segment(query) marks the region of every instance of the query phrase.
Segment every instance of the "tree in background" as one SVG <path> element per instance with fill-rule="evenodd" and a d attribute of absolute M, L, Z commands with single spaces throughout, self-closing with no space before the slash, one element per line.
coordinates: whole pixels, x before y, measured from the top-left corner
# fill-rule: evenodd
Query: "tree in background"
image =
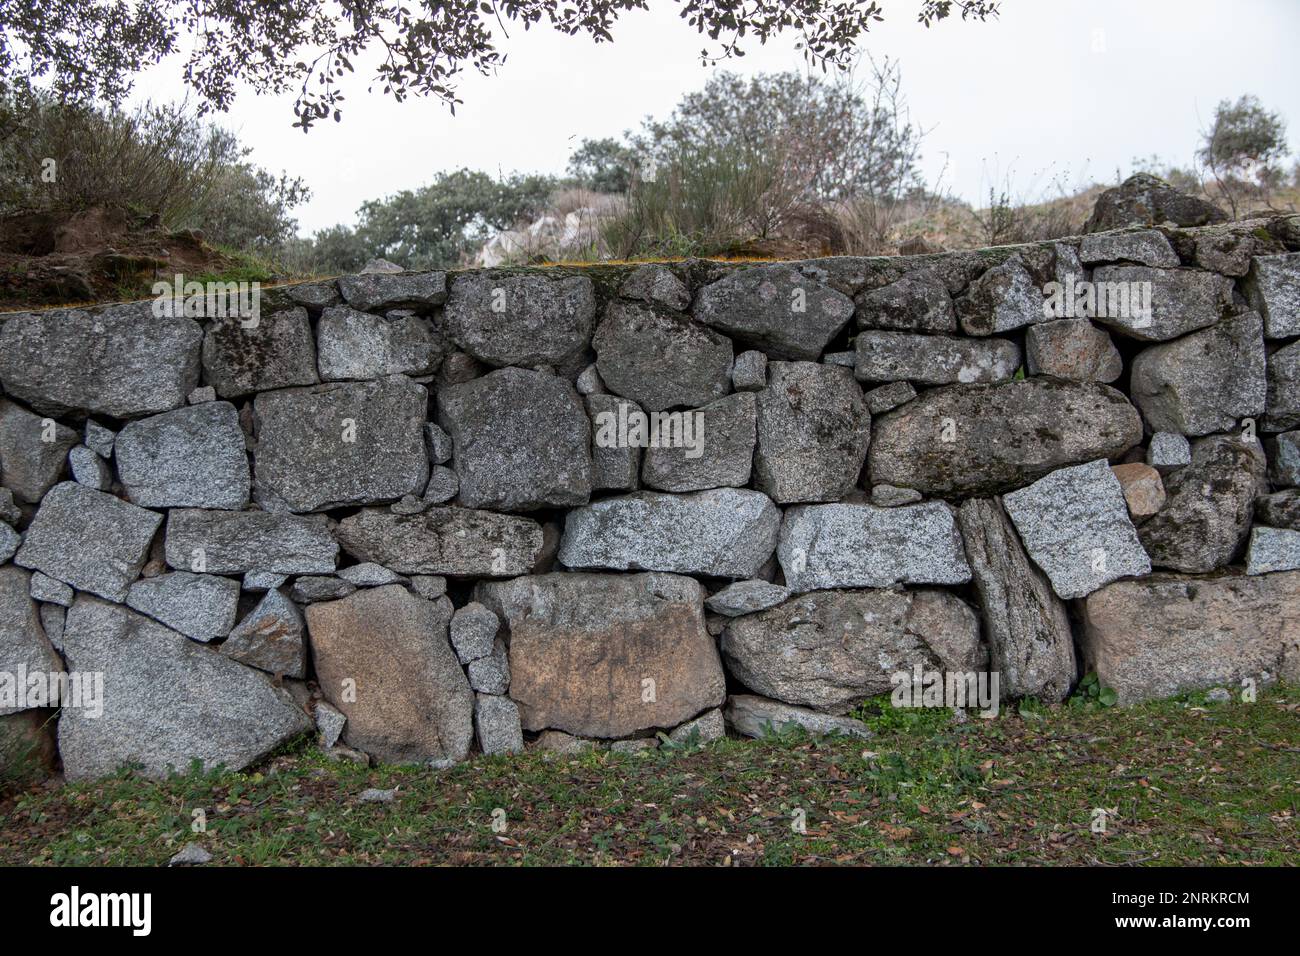
<path fill-rule="evenodd" d="M 1217 105 L 1210 127 L 1202 133 L 1203 143 L 1196 156 L 1214 179 L 1225 200 L 1230 204 L 1234 218 L 1238 216 L 1240 203 L 1249 196 L 1264 197 L 1283 182 L 1284 174 L 1281 163 L 1288 153 L 1285 122 L 1278 113 L 1266 110 L 1256 96 L 1243 94 L 1235 103 L 1225 99 Z"/>
<path fill-rule="evenodd" d="M 268 3 L 257 0 L 141 0 L 103 3 L 74 0 L 0 0 L 0 90 L 10 84 L 44 77 L 65 101 L 120 103 L 137 74 L 173 54 L 186 55 L 182 75 L 205 109 L 228 110 L 241 83 L 257 94 L 295 93 L 296 124 L 305 130 L 323 118 L 339 120 L 345 95 L 339 85 L 364 53 L 381 53 L 371 85 L 400 101 L 411 95 L 435 96 L 455 108 L 457 76 L 469 68 L 487 76 L 505 64 L 493 30 L 548 25 L 558 32 L 610 43 L 618 19 L 629 11 L 648 9 L 648 0 L 426 0 L 411 2 L 303 0 L 293 3 Z M 676 0 L 682 19 L 707 40 L 700 57 L 706 64 L 744 55 L 740 42 L 793 33 L 809 62 L 824 67 L 847 67 L 872 24 L 884 18 L 879 3 L 838 0 Z M 998 12 L 994 0 L 920 0 L 918 19 L 926 28 L 956 12 L 965 20 L 984 20 Z"/>

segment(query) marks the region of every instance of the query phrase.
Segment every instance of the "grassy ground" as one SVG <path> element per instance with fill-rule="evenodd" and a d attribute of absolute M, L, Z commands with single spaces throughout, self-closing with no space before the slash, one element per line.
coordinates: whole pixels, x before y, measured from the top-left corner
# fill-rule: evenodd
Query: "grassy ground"
<path fill-rule="evenodd" d="M 530 752 L 522 757 L 479 759 L 442 771 L 333 763 L 306 743 L 275 757 L 257 772 L 188 774 L 158 784 L 122 777 L 92 784 L 51 785 L 0 801 L 0 864 L 161 864 L 190 840 L 203 844 L 220 864 L 1021 864 L 1300 864 L 1300 691 L 1265 691 L 1256 703 L 1213 704 L 1196 697 L 1124 709 L 1038 709 L 955 725 L 946 711 L 879 711 L 870 741 L 789 736 L 627 756 L 595 752 L 571 758 Z M 391 803 L 361 803 L 359 794 L 368 788 L 398 788 Z M 1108 811 L 1105 833 L 1091 831 L 1097 807 Z M 191 833 L 196 809 L 206 814 L 206 833 Z"/>

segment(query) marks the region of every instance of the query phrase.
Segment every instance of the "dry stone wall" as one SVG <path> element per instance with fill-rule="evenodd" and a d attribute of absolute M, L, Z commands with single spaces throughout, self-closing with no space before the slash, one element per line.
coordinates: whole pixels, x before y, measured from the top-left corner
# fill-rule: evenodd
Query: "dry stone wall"
<path fill-rule="evenodd" d="M 79 780 L 133 765 L 154 776 L 200 763 L 241 768 L 307 731 L 341 758 L 441 764 L 529 747 L 635 749 L 797 724 L 816 732 L 866 733 L 849 714 L 864 699 L 896 689 L 898 673 L 997 674 L 1000 698 L 1061 702 L 1090 670 L 1125 703 L 1196 688 L 1300 678 L 1300 216 L 1240 223 L 1113 230 L 1049 243 L 934 255 L 753 264 L 712 262 L 429 273 L 379 272 L 263 290 L 256 316 L 213 316 L 208 302 L 169 317 L 148 302 L 0 317 L 0 754 L 12 766 L 21 750 Z M 39 696 L 42 674 L 64 694 Z"/>

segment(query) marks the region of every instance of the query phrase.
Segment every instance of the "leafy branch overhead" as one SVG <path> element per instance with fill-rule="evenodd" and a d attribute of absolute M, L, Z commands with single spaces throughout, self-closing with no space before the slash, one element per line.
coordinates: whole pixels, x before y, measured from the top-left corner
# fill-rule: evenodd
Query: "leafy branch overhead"
<path fill-rule="evenodd" d="M 371 87 L 402 101 L 409 95 L 434 96 L 455 109 L 457 77 L 469 68 L 485 75 L 506 64 L 497 37 L 509 37 L 513 26 L 546 25 L 568 36 L 586 35 L 596 42 L 612 42 L 617 21 L 627 12 L 648 9 L 648 0 L 495 0 L 424 0 L 418 3 L 317 0 L 272 4 L 247 0 L 47 0 L 39 5 L 27 0 L 0 0 L 0 89 L 37 80 L 49 82 L 60 97 L 73 101 L 121 102 L 136 75 L 173 54 L 183 57 L 183 76 L 205 110 L 228 111 L 241 83 L 260 94 L 295 93 L 296 124 L 305 130 L 322 118 L 340 119 L 344 94 L 338 82 L 377 55 Z M 794 34 L 807 59 L 825 69 L 848 67 L 858 43 L 884 13 L 879 3 L 842 0 L 677 0 L 681 17 L 708 41 L 699 54 L 705 64 L 745 55 L 741 43 L 755 38 L 761 45 L 781 34 Z M 996 0 L 921 0 L 917 21 L 928 27 L 953 14 L 980 21 L 997 14 Z"/>

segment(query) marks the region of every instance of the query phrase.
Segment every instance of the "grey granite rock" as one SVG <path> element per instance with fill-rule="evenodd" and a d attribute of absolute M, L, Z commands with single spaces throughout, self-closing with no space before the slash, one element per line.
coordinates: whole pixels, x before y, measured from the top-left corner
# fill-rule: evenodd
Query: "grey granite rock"
<path fill-rule="evenodd" d="M 0 383 L 9 395 L 20 400 L 42 415 L 104 414 L 116 418 L 131 418 L 184 406 L 187 396 L 199 383 L 199 354 L 203 333 L 198 323 L 188 318 L 159 318 L 152 316 L 152 302 L 108 307 L 101 311 L 60 310 L 12 315 L 0 327 Z"/>
<path fill-rule="evenodd" d="M 1045 572 L 1058 596 L 1067 599 L 1083 597 L 1119 577 L 1148 575 L 1152 566 L 1129 516 L 1119 482 L 1104 459 L 1081 465 L 1062 468 L 1024 488 L 1005 494 L 1003 504 L 1033 561 Z"/>
<path fill-rule="evenodd" d="M 923 500 L 921 492 L 908 488 L 901 488 L 893 485 L 883 484 L 872 485 L 870 493 L 872 504 L 881 507 L 894 507 L 913 504 Z"/>
<path fill-rule="evenodd" d="M 1191 445 L 1186 437 L 1176 432 L 1156 432 L 1150 439 L 1145 461 L 1163 475 L 1191 463 Z"/>
<path fill-rule="evenodd" d="M 150 543 L 162 519 L 161 515 L 73 482 L 63 482 L 50 490 L 43 500 L 14 559 L 16 564 L 41 571 L 80 590 L 120 602 L 125 600 L 128 588 L 143 568 Z"/>
<path fill-rule="evenodd" d="M 579 505 L 589 500 L 591 489 L 591 427 L 582 402 L 569 382 L 554 375 L 509 367 L 440 391 L 437 396 L 439 424 L 454 438 L 454 465 L 459 481 L 458 503 L 466 507 L 479 507 L 510 511 Z"/>
<path fill-rule="evenodd" d="M 648 306 L 614 300 L 609 306 L 591 341 L 597 355 L 597 369 L 607 388 L 615 394 L 633 400 L 649 412 L 681 406 L 697 407 L 727 394 L 731 389 L 733 346 L 729 339 L 683 316 L 656 310 Z"/>
<path fill-rule="evenodd" d="M 793 593 L 789 588 L 759 578 L 731 583 L 705 600 L 705 605 L 708 610 L 729 617 L 734 617 L 768 609 L 785 601 Z"/>
<path fill-rule="evenodd" d="M 753 393 L 737 393 L 717 400 L 696 410 L 686 410 L 675 420 L 681 427 L 662 427 L 656 430 L 656 439 L 645 451 L 640 480 L 645 487 L 674 492 L 685 492 L 721 487 L 744 487 L 748 485 L 752 468 L 755 443 L 756 401 Z"/>
<path fill-rule="evenodd" d="M 378 564 L 371 562 L 364 562 L 340 570 L 337 575 L 344 580 L 359 587 L 373 587 L 396 583 L 405 583 L 406 579 L 395 572 Z"/>
<path fill-rule="evenodd" d="M 1300 430 L 1271 435 L 1267 440 L 1269 465 L 1268 476 L 1274 485 L 1295 487 L 1300 486 Z"/>
<path fill-rule="evenodd" d="M 1286 431 L 1300 428 L 1300 340 L 1273 351 L 1267 358 L 1267 385 L 1266 414 L 1260 425 L 1261 430 L 1272 432 Z"/>
<path fill-rule="evenodd" d="M 1170 431 L 1193 436 L 1234 429 L 1241 418 L 1262 416 L 1266 402 L 1265 351 L 1260 317 L 1253 313 L 1244 313 L 1172 342 L 1147 348 L 1133 361 L 1131 391 L 1134 403 L 1140 408 L 1149 427 L 1156 431 Z"/>
<path fill-rule="evenodd" d="M 841 715 L 866 698 L 890 691 L 899 672 L 911 673 L 914 666 L 966 673 L 987 670 L 988 655 L 979 638 L 979 622 L 974 612 L 956 597 L 943 591 L 925 589 L 903 592 L 890 590 L 820 591 L 796 597 L 775 608 L 729 620 L 722 637 L 721 651 L 730 673 L 751 690 L 783 702 Z"/>
<path fill-rule="evenodd" d="M 1123 372 L 1122 358 L 1107 332 L 1085 319 L 1061 319 L 1030 326 L 1026 333 L 1026 364 L 1030 375 L 1050 375 L 1071 381 L 1111 383 Z"/>
<path fill-rule="evenodd" d="M 244 436 L 235 407 L 226 401 L 214 402 L 178 409 L 129 423 L 117 436 L 115 449 L 118 473 L 129 500 L 138 505 L 153 508 L 185 507 L 240 510 L 249 503 L 250 476 Z"/>
<path fill-rule="evenodd" d="M 1032 697 L 1046 703 L 1061 702 L 1068 696 L 1078 676 L 1070 624 L 1064 604 L 1056 597 L 1046 577 L 1032 564 L 1009 519 L 996 499 L 967 499 L 960 507 L 959 522 L 979 599 L 993 670 L 999 673 L 1000 690 L 1007 699 Z"/>
<path fill-rule="evenodd" d="M 342 298 L 335 280 L 327 280 L 318 282 L 300 282 L 285 286 L 283 290 L 294 303 L 317 311 L 340 303 Z"/>
<path fill-rule="evenodd" d="M 445 595 L 447 588 L 447 581 L 445 577 L 435 575 L 415 574 L 410 576 L 410 585 L 412 592 L 423 598 L 430 600 L 435 600 Z"/>
<path fill-rule="evenodd" d="M 385 509 L 364 509 L 340 521 L 336 537 L 346 552 L 361 561 L 373 561 L 403 574 L 433 574 L 454 577 L 509 577 L 529 572 L 541 553 L 544 538 L 540 524 L 528 518 L 450 507 L 437 507 L 413 516 L 395 515 Z"/>
<path fill-rule="evenodd" d="M 1251 522 L 1256 497 L 1265 479 L 1265 461 L 1259 445 L 1233 436 L 1210 436 L 1194 443 L 1191 463 L 1165 479 L 1166 502 L 1161 511 L 1141 524 L 1138 534 L 1154 565 L 1190 573 L 1206 573 L 1226 566 L 1242 553 Z"/>
<path fill-rule="evenodd" d="M 435 465 L 431 467 L 429 480 L 421 500 L 425 507 L 445 504 L 456 498 L 459 490 L 459 477 L 454 469 L 441 465 Z"/>
<path fill-rule="evenodd" d="M 780 733 L 792 727 L 797 727 L 814 736 L 842 735 L 868 739 L 873 735 L 864 723 L 853 718 L 823 714 L 805 708 L 795 707 L 754 695 L 733 695 L 728 698 L 725 713 L 727 725 L 739 735 L 758 738 Z"/>
<path fill-rule="evenodd" d="M 957 312 L 963 330 L 969 335 L 985 336 L 1005 332 L 1046 320 L 1043 292 L 1019 256 L 1013 256 L 1002 263 L 992 267 L 972 283 L 966 294 L 956 300 Z"/>
<path fill-rule="evenodd" d="M 1300 530 L 1300 489 L 1288 489 L 1257 498 L 1255 504 L 1255 520 L 1263 524 L 1274 527 Z"/>
<path fill-rule="evenodd" d="M 66 608 L 71 606 L 75 597 L 75 593 L 72 587 L 37 570 L 31 575 L 30 590 L 32 599 L 42 602 L 55 604 Z"/>
<path fill-rule="evenodd" d="M 187 771 L 195 760 L 207 770 L 223 764 L 229 771 L 239 771 L 311 726 L 310 720 L 285 691 L 273 686 L 269 678 L 130 610 L 82 594 L 68 613 L 63 648 L 69 670 L 104 673 L 103 714 L 95 718 L 87 710 L 72 709 L 59 722 L 59 748 L 68 780 L 85 780 L 107 775 L 126 765 L 139 765 L 149 778 L 161 778 L 171 770 Z"/>
<path fill-rule="evenodd" d="M 63 666 L 42 626 L 37 604 L 30 594 L 29 572 L 7 564 L 0 568 L 0 672 L 9 676 L 5 683 L 10 685 L 6 693 L 0 695 L 0 716 L 15 713 L 38 703 L 27 697 L 27 687 L 18 683 L 21 672 L 51 674 L 63 671 Z M 15 690 L 22 695 L 22 699 L 10 696 Z M 42 701 L 46 705 L 53 705 L 55 701 Z"/>
<path fill-rule="evenodd" d="M 347 744 L 385 762 L 459 761 L 467 757 L 472 731 L 473 694 L 446 636 L 452 608 L 448 600 L 428 601 L 415 596 L 398 584 L 361 590 L 342 600 L 309 605 L 305 612 L 314 666 L 324 699 L 347 717 L 342 739 Z"/>
<path fill-rule="evenodd" d="M 1161 179 L 1148 173 L 1138 173 L 1131 176 L 1118 186 L 1105 190 L 1098 199 L 1084 230 L 1089 234 L 1131 225 L 1156 225 L 1168 222 L 1182 226 L 1198 226 L 1210 223 L 1223 222 L 1229 218 L 1222 210 L 1207 201 L 1180 191 Z"/>
<path fill-rule="evenodd" d="M 1252 529 L 1248 548 L 1246 573 L 1252 575 L 1300 569 L 1300 530 L 1255 525 Z"/>
<path fill-rule="evenodd" d="M 792 507 L 785 514 L 777 554 L 789 588 L 798 592 L 841 587 L 887 587 L 898 584 L 962 584 L 972 578 L 952 510 L 941 501 L 893 508 L 843 503 Z"/>
<path fill-rule="evenodd" d="M 1268 338 L 1285 338 L 1300 335 L 1300 251 L 1281 254 L 1254 257 L 1246 283 L 1247 296 L 1264 320 L 1265 334 Z"/>
<path fill-rule="evenodd" d="M 1295 652 L 1300 626 L 1300 572 L 1284 572 L 1252 576 L 1232 572 L 1205 578 L 1163 573 L 1141 580 L 1117 582 L 1091 594 L 1079 607 L 1084 626 L 1080 639 L 1087 669 L 1097 673 L 1103 685 L 1116 690 L 1120 705 L 1215 686 L 1239 687 L 1246 677 L 1262 685 L 1279 679 L 1293 682 L 1300 678 L 1300 659 Z"/>
<path fill-rule="evenodd" d="M 752 578 L 773 553 L 780 524 L 780 512 L 766 495 L 752 490 L 724 488 L 679 495 L 642 492 L 597 501 L 568 513 L 558 559 L 567 567 L 624 570 L 651 570 L 734 578 Z"/>
<path fill-rule="evenodd" d="M 427 402 L 427 390 L 400 375 L 358 383 L 338 383 L 261 393 L 253 403 L 258 431 L 253 473 L 258 492 L 283 502 L 290 511 L 305 512 L 390 501 L 425 490 L 430 468 L 423 433 Z"/>
<path fill-rule="evenodd" d="M 446 275 L 442 272 L 371 272 L 362 274 L 343 276 L 338 279 L 338 285 L 344 299 L 355 309 L 370 311 L 402 307 L 427 308 L 448 302 Z"/>
<path fill-rule="evenodd" d="M 474 596 L 500 616 L 508 634 L 511 696 L 518 704 L 524 730 L 554 729 L 585 737 L 622 738 L 656 728 L 672 728 L 723 702 L 726 682 L 715 644 L 703 626 L 702 588 L 694 579 L 666 574 L 602 574 L 560 573 L 478 584 Z"/>
<path fill-rule="evenodd" d="M 856 485 L 871 438 L 871 418 L 851 370 L 810 362 L 772 362 L 769 368 L 769 385 L 758 394 L 755 486 L 779 504 L 839 500 Z"/>
<path fill-rule="evenodd" d="M 584 397 L 586 409 L 592 426 L 592 491 L 604 490 L 631 491 L 638 487 L 643 452 L 641 444 L 633 440 L 632 424 L 642 421 L 648 422 L 639 406 L 629 400 L 606 394 L 591 394 Z"/>
<path fill-rule="evenodd" d="M 863 397 L 871 416 L 881 415 L 914 399 L 917 393 L 912 385 L 904 380 L 879 386 L 866 392 Z"/>
<path fill-rule="evenodd" d="M 8 524 L 15 525 L 21 522 L 23 518 L 23 511 L 15 502 L 12 490 L 0 486 L 0 520 Z"/>
<path fill-rule="evenodd" d="M 84 445 L 77 445 L 69 453 L 69 464 L 73 480 L 95 490 L 107 491 L 111 488 L 113 479 L 112 469 L 108 462 Z"/>
<path fill-rule="evenodd" d="M 297 577 L 290 590 L 290 595 L 294 601 L 304 605 L 322 601 L 336 600 L 347 596 L 357 590 L 357 586 L 346 580 L 332 575 L 311 575 Z"/>
<path fill-rule="evenodd" d="M 350 380 L 375 378 L 392 374 L 427 375 L 432 373 L 449 349 L 433 329 L 429 320 L 409 313 L 381 316 L 359 311 L 345 306 L 336 306 L 325 310 L 317 326 L 318 366 L 322 380 Z"/>
<path fill-rule="evenodd" d="M 36 504 L 64 474 L 69 453 L 78 443 L 78 433 L 51 419 L 35 415 L 12 402 L 0 398 L 0 481 L 19 501 Z"/>
<path fill-rule="evenodd" d="M 1145 341 L 1167 341 L 1215 325 L 1232 304 L 1233 281 L 1217 274 L 1185 269 L 1159 269 L 1142 266 L 1104 266 L 1093 270 L 1093 285 L 1096 292 L 1094 320 L 1130 337 Z M 1148 293 L 1150 308 L 1145 309 Z"/>
<path fill-rule="evenodd" d="M 597 366 L 593 363 L 585 368 L 575 381 L 575 390 L 581 395 L 601 394 L 606 392 L 604 384 L 600 377 Z"/>
<path fill-rule="evenodd" d="M 4 564 L 12 558 L 21 544 L 21 535 L 6 523 L 0 522 L 0 564 Z"/>
<path fill-rule="evenodd" d="M 112 457 L 114 444 L 116 437 L 116 432 L 87 418 L 84 428 L 84 444 L 101 457 L 107 460 Z"/>
<path fill-rule="evenodd" d="M 855 298 L 857 327 L 863 329 L 887 329 L 901 331 L 937 333 L 955 333 L 958 329 L 957 318 L 949 291 L 940 277 L 928 271 L 920 270 L 909 274 L 889 284 L 860 294 Z"/>
<path fill-rule="evenodd" d="M 869 481 L 913 488 L 929 495 L 960 497 L 1001 492 L 1021 486 L 1065 465 L 1122 455 L 1142 439 L 1142 424 L 1138 412 L 1119 391 L 1098 383 L 1070 383 L 1047 379 L 1031 379 L 999 385 L 961 385 L 936 388 L 876 420 L 868 462 Z"/>
<path fill-rule="evenodd" d="M 488 655 L 469 662 L 465 669 L 471 686 L 477 693 L 502 695 L 507 693 L 510 683 L 510 673 L 505 644 L 498 638 Z"/>
<path fill-rule="evenodd" d="M 591 280 L 584 276 L 550 277 L 535 275 L 461 275 L 453 281 L 440 328 L 456 345 L 479 361 L 498 367 L 514 365 L 528 367 L 546 364 L 565 370 L 579 371 L 595 326 L 596 300 Z"/>
<path fill-rule="evenodd" d="M 175 509 L 169 513 L 165 538 L 165 559 L 171 568 L 219 574 L 269 573 L 275 575 L 329 573 L 335 569 L 338 550 L 324 516 L 307 517 L 256 511 L 229 512 L 192 509 Z"/>
<path fill-rule="evenodd" d="M 223 399 L 233 399 L 257 392 L 296 386 L 309 386 L 318 383 L 315 343 L 307 312 L 304 308 L 294 308 L 263 316 L 253 326 L 234 318 L 218 320 L 208 327 L 202 346 L 203 376 Z"/>
<path fill-rule="evenodd" d="M 733 388 L 738 392 L 760 391 L 766 387 L 768 358 L 765 353 L 755 350 L 749 350 L 736 355 L 731 375 Z"/>
<path fill-rule="evenodd" d="M 453 439 L 437 424 L 433 422 L 426 422 L 424 426 L 425 432 L 426 449 L 433 464 L 445 464 L 451 461 L 454 449 Z"/>
<path fill-rule="evenodd" d="M 492 654 L 500 623 L 495 613 L 477 601 L 473 601 L 455 611 L 450 624 L 450 640 L 462 664 L 468 664 Z"/>
<path fill-rule="evenodd" d="M 304 619 L 297 606 L 279 590 L 269 590 L 255 608 L 247 614 L 231 632 L 221 647 L 222 653 L 242 663 L 276 675 L 298 679 L 305 677 L 307 656 Z M 320 710 L 318 705 L 317 714 L 318 725 L 320 720 Z M 326 745 L 333 746 L 336 738 Z"/>
<path fill-rule="evenodd" d="M 239 582 L 232 579 L 209 574 L 196 574 L 185 571 L 177 571 L 140 580 L 131 585 L 126 598 L 128 606 L 197 641 L 206 642 L 227 636 L 235 624 L 240 589 Z"/>
<path fill-rule="evenodd" d="M 699 717 L 680 725 L 668 734 L 669 742 L 679 746 L 693 744 L 699 746 L 725 737 L 726 733 L 725 719 L 721 708 L 715 708 L 705 712 Z"/>
<path fill-rule="evenodd" d="M 321 700 L 316 702 L 314 712 L 315 721 L 318 732 L 318 743 L 322 748 L 327 749 L 335 746 L 340 738 L 346 722 L 346 718 L 341 712 L 325 701 Z"/>
<path fill-rule="evenodd" d="M 854 313 L 854 304 L 850 298 L 818 280 L 816 276 L 792 264 L 779 263 L 739 269 L 700 289 L 692 312 L 696 320 L 729 336 L 742 345 L 764 351 L 772 358 L 816 361 L 833 338 L 842 330 Z"/>
<path fill-rule="evenodd" d="M 66 607 L 58 604 L 41 604 L 38 609 L 41 626 L 47 638 L 56 651 L 62 652 L 62 636 L 65 628 L 66 614 Z"/>
<path fill-rule="evenodd" d="M 524 747 L 519 710 L 516 704 L 509 697 L 480 693 L 475 698 L 474 721 L 476 735 L 480 748 L 485 755 L 522 753 Z"/>
<path fill-rule="evenodd" d="M 868 330 L 859 333 L 855 339 L 856 357 L 853 374 L 861 382 L 878 383 L 905 380 L 925 385 L 1006 381 L 1011 379 L 1021 364 L 1020 348 L 1014 341 L 996 338 L 971 339 L 937 335 L 924 335 L 901 332 Z"/>
<path fill-rule="evenodd" d="M 201 386 L 191 391 L 187 397 L 187 404 L 194 405 L 215 401 L 217 397 L 214 386 Z"/>
<path fill-rule="evenodd" d="M 659 305 L 665 308 L 680 312 L 685 311 L 689 307 L 691 299 L 690 291 L 682 281 L 665 265 L 651 263 L 637 267 L 623 282 L 619 289 L 619 295 L 624 298 L 639 300 Z"/>
<path fill-rule="evenodd" d="M 1125 261 L 1153 267 L 1176 267 L 1180 265 L 1179 257 L 1163 234 L 1156 230 L 1145 230 L 1096 233 L 1082 237 L 1079 254 L 1081 262 L 1086 265 Z"/>
<path fill-rule="evenodd" d="M 196 843 L 189 843 L 169 859 L 167 866 L 185 866 L 204 865 L 212 861 L 212 855 L 208 850 Z"/>

